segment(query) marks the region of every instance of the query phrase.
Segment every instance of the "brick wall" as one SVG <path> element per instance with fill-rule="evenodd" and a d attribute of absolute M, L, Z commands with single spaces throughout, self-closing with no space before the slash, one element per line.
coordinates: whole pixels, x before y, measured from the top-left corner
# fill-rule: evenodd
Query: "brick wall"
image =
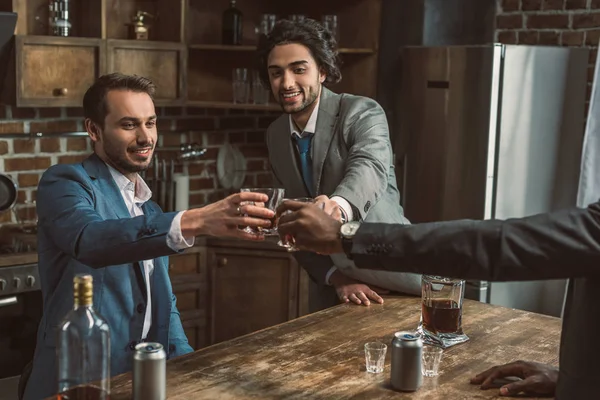
<path fill-rule="evenodd" d="M 200 159 L 189 163 L 190 185 L 190 206 L 200 206 L 227 196 L 231 192 L 221 188 L 216 177 L 216 162 L 219 148 L 227 142 L 239 148 L 245 156 L 247 170 L 244 185 L 263 187 L 271 184 L 271 176 L 264 136 L 266 127 L 280 114 L 275 112 L 194 108 L 158 108 L 159 146 L 178 146 L 182 143 L 196 142 L 207 149 L 207 153 Z M 32 209 L 36 196 L 36 187 L 41 175 L 49 166 L 59 163 L 79 162 L 91 153 L 90 140 L 82 137 L 49 137 L 30 140 L 28 134 L 37 132 L 52 133 L 83 131 L 82 110 L 77 108 L 17 108 L 0 104 L 0 170 L 13 178 L 19 185 L 18 200 L 15 211 L 19 219 L 27 221 L 35 216 Z M 18 222 L 17 216 L 12 212 L 0 213 L 0 226 Z M 13 139 L 2 136 L 8 133 L 23 133 L 23 138 Z M 172 131 L 183 131 L 186 133 L 176 133 Z"/>
<path fill-rule="evenodd" d="M 591 48 L 588 70 L 588 100 L 590 92 L 600 37 L 600 0 L 498 0 L 498 12 L 496 22 L 496 41 L 506 44 L 555 45 L 578 47 L 583 46 Z"/>

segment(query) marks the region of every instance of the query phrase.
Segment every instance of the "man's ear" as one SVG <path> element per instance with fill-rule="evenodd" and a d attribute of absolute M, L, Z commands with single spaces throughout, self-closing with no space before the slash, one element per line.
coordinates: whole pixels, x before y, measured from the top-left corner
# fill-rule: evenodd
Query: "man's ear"
<path fill-rule="evenodd" d="M 86 118 L 84 122 L 85 127 L 88 134 L 90 138 L 94 143 L 100 140 L 100 135 L 101 131 L 97 124 L 94 123 L 91 119 L 87 118 Z"/>
<path fill-rule="evenodd" d="M 326 79 L 327 76 L 326 73 L 323 68 L 320 68 L 319 73 L 319 80 L 322 85 Z"/>

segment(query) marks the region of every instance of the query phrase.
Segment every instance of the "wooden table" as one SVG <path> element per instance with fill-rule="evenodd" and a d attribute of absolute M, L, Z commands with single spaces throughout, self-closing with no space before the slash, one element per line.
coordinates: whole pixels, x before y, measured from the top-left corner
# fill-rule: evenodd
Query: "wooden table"
<path fill-rule="evenodd" d="M 420 314 L 420 297 L 386 297 L 384 305 L 359 306 L 341 305 L 245 336 L 215 345 L 167 362 L 167 398 L 172 399 L 364 399 L 500 399 L 497 389 L 482 391 L 478 386 L 469 384 L 469 378 L 491 366 L 520 359 L 533 360 L 557 365 L 561 322 L 557 318 L 465 300 L 463 312 L 463 329 L 471 340 L 445 350 L 438 377 L 425 379 L 422 387 L 415 393 L 394 392 L 389 385 L 390 363 L 389 346 L 383 374 L 372 374 L 365 372 L 363 344 L 369 341 L 380 340 L 387 344 L 391 342 L 394 332 L 402 330 L 415 330 Z M 111 400 L 131 399 L 131 373 L 113 378 Z"/>

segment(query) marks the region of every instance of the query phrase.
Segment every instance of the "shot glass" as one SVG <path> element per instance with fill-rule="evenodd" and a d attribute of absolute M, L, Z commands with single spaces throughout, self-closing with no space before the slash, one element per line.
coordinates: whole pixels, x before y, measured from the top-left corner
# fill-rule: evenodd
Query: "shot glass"
<path fill-rule="evenodd" d="M 273 211 L 275 211 L 283 199 L 284 195 L 284 189 L 280 188 L 243 188 L 239 190 L 242 192 L 247 192 L 262 193 L 268 195 L 268 201 L 263 205 L 267 208 Z M 272 236 L 277 235 L 276 221 L 276 217 L 271 218 L 271 228 L 259 228 L 245 227 L 243 230 L 247 232 L 254 233 L 261 233 L 267 236 Z"/>
<path fill-rule="evenodd" d="M 384 368 L 385 355 L 388 346 L 380 342 L 369 342 L 364 345 L 365 352 L 366 368 L 367 372 L 372 373 L 379 373 L 383 372 Z"/>
<path fill-rule="evenodd" d="M 422 375 L 428 377 L 433 377 L 438 375 L 438 371 L 440 363 L 442 358 L 443 352 L 443 348 L 436 346 L 424 346 L 422 350 Z"/>
<path fill-rule="evenodd" d="M 282 247 L 286 248 L 288 252 L 294 252 L 300 250 L 295 247 L 294 238 L 290 235 L 285 235 L 285 237 L 280 239 L 277 244 Z M 283 201 L 290 200 L 301 202 L 310 203 L 315 203 L 315 198 L 309 198 L 305 197 L 303 198 L 283 199 Z M 286 211 L 284 214 L 290 213 L 292 211 Z"/>

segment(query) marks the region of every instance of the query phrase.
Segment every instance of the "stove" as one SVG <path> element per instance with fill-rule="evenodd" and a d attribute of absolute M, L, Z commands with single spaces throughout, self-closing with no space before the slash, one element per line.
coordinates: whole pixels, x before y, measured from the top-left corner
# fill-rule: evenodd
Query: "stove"
<path fill-rule="evenodd" d="M 24 265 L 20 265 L 0 268 L 0 307 L 2 304 L 2 298 L 9 296 L 14 296 L 18 294 L 34 291 L 41 289 L 37 264 L 28 264 Z"/>

